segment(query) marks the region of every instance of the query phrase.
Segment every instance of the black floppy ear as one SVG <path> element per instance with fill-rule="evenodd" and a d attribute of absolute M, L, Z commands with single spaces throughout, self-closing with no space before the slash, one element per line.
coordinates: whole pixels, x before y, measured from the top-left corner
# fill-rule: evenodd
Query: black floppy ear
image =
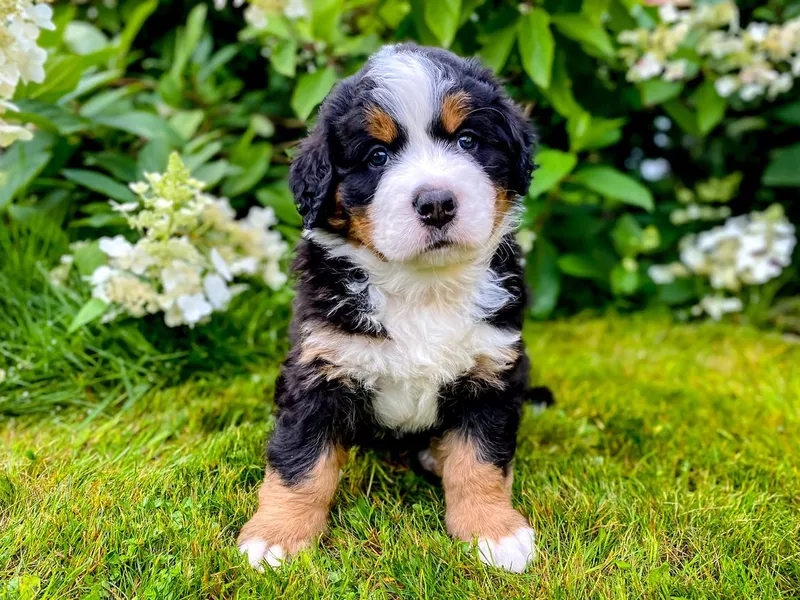
<path fill-rule="evenodd" d="M 510 166 L 509 188 L 521 196 L 525 196 L 530 188 L 532 173 L 535 167 L 532 159 L 536 139 L 533 127 L 528 119 L 516 105 L 508 101 L 506 107 L 506 122 L 510 131 L 512 162 Z"/>
<path fill-rule="evenodd" d="M 298 211 L 303 218 L 304 228 L 310 229 L 321 223 L 325 210 L 325 206 L 332 193 L 333 171 L 328 140 L 324 125 L 320 116 L 320 120 L 315 126 L 307 138 L 300 143 L 298 152 L 292 163 L 289 176 L 289 183 Z"/>

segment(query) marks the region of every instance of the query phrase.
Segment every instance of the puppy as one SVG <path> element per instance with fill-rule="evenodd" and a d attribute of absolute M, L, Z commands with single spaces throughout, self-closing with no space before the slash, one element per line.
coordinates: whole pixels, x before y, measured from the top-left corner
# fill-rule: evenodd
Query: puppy
<path fill-rule="evenodd" d="M 348 446 L 391 441 L 419 451 L 420 463 L 442 478 L 446 505 L 446 527 L 453 537 L 477 544 L 482 561 L 518 573 L 535 557 L 535 535 L 526 518 L 511 506 L 512 467 L 522 403 L 528 390 L 529 365 L 520 337 L 526 296 L 519 250 L 512 234 L 532 174 L 533 129 L 488 70 L 444 50 L 403 44 L 383 48 L 357 73 L 338 84 L 323 103 L 316 125 L 300 147 L 290 173 L 290 184 L 304 223 L 304 237 L 296 252 L 297 293 L 291 330 L 292 346 L 275 388 L 276 424 L 268 449 L 268 469 L 259 493 L 259 508 L 239 534 L 238 545 L 253 566 L 276 565 L 310 544 L 323 532 Z"/>

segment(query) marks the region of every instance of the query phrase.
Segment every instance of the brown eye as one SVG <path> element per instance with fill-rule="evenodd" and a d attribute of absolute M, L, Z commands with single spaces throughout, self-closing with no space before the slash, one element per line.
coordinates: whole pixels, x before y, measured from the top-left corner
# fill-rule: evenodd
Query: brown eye
<path fill-rule="evenodd" d="M 383 166 L 387 163 L 388 159 L 388 154 L 385 149 L 381 148 L 377 148 L 371 152 L 368 159 L 369 164 L 374 167 L 379 167 Z"/>
<path fill-rule="evenodd" d="M 472 135 L 468 133 L 464 133 L 458 137 L 458 145 L 464 150 L 468 151 L 472 150 L 476 147 L 477 143 L 476 138 Z"/>

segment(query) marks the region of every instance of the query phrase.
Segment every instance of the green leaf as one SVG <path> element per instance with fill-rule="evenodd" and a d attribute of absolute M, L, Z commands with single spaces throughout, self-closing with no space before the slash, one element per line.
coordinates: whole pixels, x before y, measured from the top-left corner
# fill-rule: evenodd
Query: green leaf
<path fill-rule="evenodd" d="M 610 57 L 614 55 L 614 47 L 608 34 L 602 27 L 594 25 L 589 19 L 579 14 L 568 14 L 552 15 L 551 19 L 556 28 L 565 36 L 580 43 L 589 54 L 599 54 L 605 57 Z"/>
<path fill-rule="evenodd" d="M 656 78 L 638 84 L 642 102 L 646 106 L 653 106 L 661 104 L 674 98 L 679 96 L 685 84 L 678 82 L 672 82 Z"/>
<path fill-rule="evenodd" d="M 610 0 L 583 0 L 581 7 L 581 13 L 595 26 L 599 27 L 609 12 Z"/>
<path fill-rule="evenodd" d="M 296 209 L 293 198 L 291 193 L 285 184 L 280 183 L 259 189 L 256 193 L 257 200 L 264 206 L 272 207 L 278 219 L 284 223 L 295 226 L 302 226 L 302 219 Z"/>
<path fill-rule="evenodd" d="M 532 293 L 531 315 L 536 318 L 543 319 L 551 315 L 557 304 L 561 289 L 561 275 L 558 266 L 558 253 L 555 247 L 541 236 L 535 243 L 533 251 L 526 259 L 525 272 L 526 280 L 531 287 Z"/>
<path fill-rule="evenodd" d="M 700 136 L 700 132 L 697 123 L 696 115 L 683 104 L 677 97 L 663 104 L 664 109 L 667 113 L 684 131 L 693 135 Z"/>
<path fill-rule="evenodd" d="M 555 109 L 559 114 L 568 119 L 574 116 L 585 112 L 583 108 L 579 105 L 574 97 L 572 89 L 572 82 L 569 76 L 566 65 L 567 57 L 566 53 L 562 51 L 558 53 L 554 62 L 552 79 L 550 87 L 545 93 Z"/>
<path fill-rule="evenodd" d="M 204 110 L 199 109 L 189 110 L 178 111 L 169 118 L 169 123 L 183 139 L 188 140 L 193 137 L 202 123 L 205 116 Z"/>
<path fill-rule="evenodd" d="M 789 124 L 796 125 L 800 125 L 800 101 L 783 106 L 775 110 L 773 114 L 776 119 Z"/>
<path fill-rule="evenodd" d="M 297 46 L 297 41 L 293 38 L 279 40 L 272 52 L 270 59 L 270 63 L 277 72 L 289 78 L 294 78 L 296 74 Z"/>
<path fill-rule="evenodd" d="M 231 158 L 234 165 L 241 167 L 241 173 L 228 177 L 223 186 L 222 191 L 225 196 L 234 197 L 250 190 L 262 180 L 266 174 L 269 167 L 272 154 L 272 145 L 268 143 L 258 143 L 247 147 L 240 153 Z"/>
<path fill-rule="evenodd" d="M 620 263 L 611 270 L 610 280 L 612 292 L 617 296 L 631 296 L 639 289 L 640 279 L 638 271 L 627 271 Z"/>
<path fill-rule="evenodd" d="M 74 54 L 85 55 L 101 50 L 109 45 L 109 41 L 105 34 L 93 24 L 82 21 L 72 21 L 67 26 L 64 33 L 64 41 L 68 47 Z"/>
<path fill-rule="evenodd" d="M 642 239 L 643 231 L 640 225 L 633 215 L 627 213 L 620 216 L 611 232 L 611 239 L 619 255 L 623 257 L 635 257 L 642 249 Z"/>
<path fill-rule="evenodd" d="M 72 333 L 89 323 L 101 317 L 107 310 L 109 306 L 106 302 L 98 298 L 92 298 L 79 310 L 68 329 L 68 333 Z"/>
<path fill-rule="evenodd" d="M 297 81 L 290 103 L 297 116 L 305 121 L 311 114 L 313 110 L 325 97 L 337 81 L 336 73 L 332 67 L 327 67 L 312 73 L 307 73 L 300 76 Z"/>
<path fill-rule="evenodd" d="M 137 34 L 138 34 L 147 18 L 151 15 L 158 5 L 158 0 L 147 0 L 137 2 L 134 9 L 128 14 L 125 20 L 125 25 L 119 38 L 116 51 L 118 63 L 123 62 L 126 57 L 131 45 Z"/>
<path fill-rule="evenodd" d="M 29 142 L 17 142 L 11 145 L 4 153 L 0 154 L 0 212 L 19 193 L 27 189 L 34 180 L 50 161 L 52 157 L 47 141 L 38 136 Z"/>
<path fill-rule="evenodd" d="M 109 198 L 123 202 L 133 202 L 137 200 L 136 195 L 126 186 L 121 184 L 107 176 L 94 171 L 75 169 L 65 169 L 61 172 L 65 178 Z"/>
<path fill-rule="evenodd" d="M 100 266 L 107 264 L 107 256 L 99 247 L 99 241 L 96 240 L 84 246 L 77 248 L 73 254 L 74 262 L 79 274 L 83 277 L 88 277 Z"/>
<path fill-rule="evenodd" d="M 103 115 L 92 118 L 97 123 L 115 129 L 127 132 L 149 140 L 160 138 L 164 138 L 174 146 L 181 146 L 185 143 L 182 137 L 163 119 L 152 113 L 141 111 L 135 111 L 124 114 L 108 116 Z"/>
<path fill-rule="evenodd" d="M 91 166 L 97 166 L 111 174 L 118 180 L 128 183 L 133 182 L 137 177 L 136 161 L 126 155 L 111 151 L 104 151 L 91 154 L 87 157 L 86 165 Z"/>
<path fill-rule="evenodd" d="M 528 194 L 531 198 L 535 198 L 552 189 L 571 173 L 577 163 L 577 155 L 556 150 L 547 149 L 539 152 L 536 157 L 539 168 L 534 172 L 534 176 Z"/>
<path fill-rule="evenodd" d="M 654 199 L 650 190 L 632 178 L 611 167 L 605 166 L 584 167 L 572 177 L 573 181 L 606 197 L 614 199 L 624 203 L 642 208 L 648 211 L 653 211 L 655 207 Z"/>
<path fill-rule="evenodd" d="M 205 183 L 207 188 L 212 188 L 218 184 L 223 178 L 232 172 L 232 168 L 229 162 L 225 160 L 218 160 L 201 166 L 192 172 L 193 177 Z"/>
<path fill-rule="evenodd" d="M 17 101 L 19 112 L 5 112 L 4 118 L 25 123 L 33 123 L 38 127 L 52 132 L 67 135 L 81 131 L 87 128 L 87 124 L 64 106 L 32 100 Z"/>
<path fill-rule="evenodd" d="M 493 33 L 487 37 L 487 40 L 478 52 L 478 56 L 483 64 L 495 72 L 500 72 L 504 65 L 505 65 L 510 54 L 517 36 L 517 29 L 514 27 L 510 27 Z"/>
<path fill-rule="evenodd" d="M 796 187 L 800 186 L 800 143 L 793 146 L 777 150 L 773 154 L 773 158 L 763 174 L 762 181 L 764 185 L 779 187 Z"/>
<path fill-rule="evenodd" d="M 207 6 L 201 3 L 197 5 L 190 11 L 185 29 L 181 30 L 175 38 L 175 53 L 171 64 L 170 75 L 177 79 L 183 71 L 188 61 L 198 44 L 202 35 L 207 12 Z"/>
<path fill-rule="evenodd" d="M 519 21 L 518 40 L 521 58 L 524 70 L 536 85 L 545 90 L 549 88 L 552 79 L 553 63 L 555 45 L 552 33 L 550 29 L 550 15 L 542 9 L 534 8 Z"/>
<path fill-rule="evenodd" d="M 167 164 L 169 155 L 172 150 L 171 146 L 167 140 L 163 138 L 154 138 L 146 144 L 139 153 L 137 163 L 137 180 L 142 180 L 145 173 L 161 173 L 165 171 Z"/>
<path fill-rule="evenodd" d="M 714 129 L 723 119 L 727 105 L 727 101 L 718 94 L 712 81 L 707 79 L 704 82 L 693 96 L 694 103 L 697 109 L 697 125 L 701 134 L 706 135 Z"/>
<path fill-rule="evenodd" d="M 424 2 L 424 14 L 425 22 L 430 30 L 436 37 L 443 47 L 448 48 L 452 43 L 457 31 L 461 7 L 461 0 L 437 0 L 433 1 Z"/>
<path fill-rule="evenodd" d="M 564 274 L 579 278 L 594 279 L 601 281 L 605 281 L 606 275 L 596 262 L 591 256 L 582 254 L 565 254 L 558 258 L 558 264 L 559 268 Z"/>

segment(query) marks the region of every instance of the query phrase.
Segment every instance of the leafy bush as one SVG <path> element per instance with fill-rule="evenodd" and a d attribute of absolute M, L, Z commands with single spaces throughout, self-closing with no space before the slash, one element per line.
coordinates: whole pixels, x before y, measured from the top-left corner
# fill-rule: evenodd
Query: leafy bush
<path fill-rule="evenodd" d="M 298 238 L 300 224 L 285 182 L 293 147 L 322 99 L 338 79 L 353 72 L 383 43 L 409 39 L 476 56 L 500 74 L 510 92 L 536 123 L 539 135 L 538 171 L 527 197 L 521 241 L 528 251 L 525 270 L 536 295 L 530 312 L 536 319 L 610 305 L 627 310 L 654 304 L 719 314 L 707 304 L 718 297 L 729 309 L 741 306 L 731 299 L 738 295 L 752 320 L 796 327 L 799 284 L 792 223 L 800 223 L 800 149 L 796 133 L 800 118 L 800 96 L 794 83 L 800 72 L 800 1 L 698 3 L 689 8 L 647 6 L 636 0 L 546 0 L 536 3 L 474 0 L 256 0 L 246 3 L 123 0 L 119 3 L 54 4 L 54 30 L 43 29 L 36 43 L 48 51 L 45 76 L 20 80 L 14 99 L 18 112 L 6 107 L 1 119 L 33 126 L 33 140 L 14 143 L 0 158 L 0 218 L 6 223 L 50 222 L 66 228 L 71 241 L 126 234 L 126 219 L 107 202 L 130 203 L 135 197 L 127 185 L 166 169 L 168 156 L 174 151 L 210 194 L 227 197 L 240 215 L 256 203 L 273 209 L 280 223 L 276 227 L 289 242 Z M 670 279 L 659 266 L 675 263 L 692 238 L 718 221 L 757 210 L 785 224 L 779 264 L 770 261 L 772 276 L 719 286 L 709 272 L 692 271 Z M 751 255 L 764 255 L 773 238 L 751 238 Z"/>

